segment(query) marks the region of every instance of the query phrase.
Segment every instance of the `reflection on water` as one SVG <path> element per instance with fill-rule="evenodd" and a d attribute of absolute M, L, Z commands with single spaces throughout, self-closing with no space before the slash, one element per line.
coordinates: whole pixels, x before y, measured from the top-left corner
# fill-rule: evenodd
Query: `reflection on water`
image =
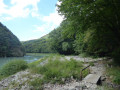
<path fill-rule="evenodd" d="M 0 58 L 0 68 L 2 66 L 9 61 L 14 60 L 24 60 L 28 62 L 29 63 L 37 60 L 45 56 L 46 55 L 37 55 L 39 56 L 33 55 L 27 55 L 23 57 L 8 57 Z"/>

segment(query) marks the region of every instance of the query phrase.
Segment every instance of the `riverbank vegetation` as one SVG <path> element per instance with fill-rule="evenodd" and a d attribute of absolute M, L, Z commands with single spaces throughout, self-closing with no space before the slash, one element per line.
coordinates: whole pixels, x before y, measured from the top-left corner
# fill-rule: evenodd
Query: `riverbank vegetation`
<path fill-rule="evenodd" d="M 62 82 L 62 78 L 67 79 L 67 78 L 71 78 L 72 75 L 74 79 L 79 79 L 80 81 L 80 72 L 83 67 L 84 67 L 82 62 L 77 61 L 73 60 L 67 61 L 69 60 L 65 60 L 61 61 L 60 59 L 54 59 L 56 60 L 49 59 L 45 65 L 37 66 L 40 64 L 36 63 L 38 65 L 33 64 L 36 66 L 32 67 L 34 66 L 31 67 L 32 72 L 37 73 L 44 75 L 44 80 L 49 80 L 47 81 L 55 80 L 51 82 Z M 85 77 L 87 75 L 88 71 L 85 71 L 83 75 Z"/>
<path fill-rule="evenodd" d="M 15 60 L 11 61 L 6 64 L 1 68 L 0 69 L 0 80 L 4 78 L 14 74 L 20 71 L 24 70 L 28 67 L 27 62 L 26 62 L 22 60 Z"/>
<path fill-rule="evenodd" d="M 43 59 L 40 60 L 40 61 L 37 61 L 30 64 L 29 67 L 32 73 L 35 73 L 43 75 L 43 78 L 42 79 L 38 78 L 37 78 L 34 80 L 30 82 L 29 81 L 30 85 L 31 85 L 36 89 L 41 89 L 43 85 L 44 84 L 49 83 L 56 84 L 54 83 L 63 84 L 66 82 L 72 81 L 70 80 L 73 79 L 80 80 L 81 78 L 80 79 L 81 74 L 80 76 L 80 71 L 81 71 L 83 67 L 84 69 L 83 63 L 79 61 L 76 61 L 72 59 L 70 61 L 63 59 L 64 57 L 62 56 L 62 59 L 60 55 L 53 55 L 55 56 L 51 56 L 47 58 Z M 88 73 L 88 69 L 86 69 L 83 73 L 83 77 L 85 77 Z M 45 63 L 41 63 L 45 65 L 41 65 L 40 63 L 37 62 L 41 62 L 42 61 L 41 60 Z"/>
<path fill-rule="evenodd" d="M 75 59 L 67 60 L 63 57 L 65 56 L 57 55 L 53 54 L 55 55 L 47 56 L 45 57 L 32 63 L 27 64 L 25 61 L 12 61 L 3 66 L 0 71 L 0 77 L 1 79 L 9 76 L 14 74 L 18 72 L 26 69 L 29 70 L 30 73 L 36 75 L 41 75 L 41 79 L 39 76 L 39 78 L 37 77 L 32 80 L 29 77 L 29 81 L 28 79 L 27 82 L 29 85 L 34 87 L 34 89 L 40 89 L 44 86 L 42 85 L 49 83 L 54 84 L 58 83 L 59 84 L 63 84 L 70 81 L 74 79 L 76 80 L 80 80 L 81 78 L 80 72 L 84 67 L 83 62 L 74 60 Z M 85 77 L 88 73 L 88 69 L 87 69 L 83 72 L 82 77 Z M 26 75 L 28 76 L 31 74 Z M 3 76 L 5 77 L 2 77 Z"/>
<path fill-rule="evenodd" d="M 57 85 L 68 83 L 66 82 L 71 82 L 73 80 L 78 80 L 78 82 L 81 78 L 81 73 L 80 75 L 81 70 L 85 67 L 84 64 L 88 64 L 92 66 L 94 66 L 94 62 L 86 63 L 79 61 L 77 61 L 73 59 L 67 60 L 64 55 L 55 54 L 51 54 L 53 55 L 47 56 L 31 63 L 27 63 L 24 61 L 19 60 L 15 61 L 11 61 L 3 66 L 0 70 L 0 80 L 2 80 L 2 79 L 10 76 L 19 72 L 19 77 L 22 78 L 22 77 L 25 78 L 26 76 L 27 81 L 24 81 L 23 84 L 26 83 L 30 86 L 31 86 L 35 89 L 40 89 L 42 90 L 45 84 L 59 84 Z M 117 68 L 113 66 L 112 68 L 110 65 L 112 64 L 107 62 L 106 61 L 105 59 L 104 61 L 100 61 L 106 64 L 104 65 L 107 65 L 108 63 L 110 67 L 108 67 L 106 73 L 107 77 L 109 77 L 108 80 L 110 80 L 110 84 L 112 82 L 114 83 L 112 84 L 119 85 L 120 83 L 119 75 L 120 77 L 119 70 L 120 69 L 118 66 Z M 82 77 L 84 78 L 87 74 L 88 76 L 89 71 L 87 68 L 84 72 L 83 70 Z M 101 88 L 100 90 L 103 88 L 107 88 L 108 90 L 108 86 L 103 86 L 105 87 L 98 87 Z M 20 72 L 21 71 L 25 71 L 23 72 L 27 74 L 22 75 Z M 16 86 L 15 86 L 20 88 L 18 83 Z M 13 84 L 12 82 L 10 85 Z M 32 77 L 33 76 L 35 77 Z"/>
<path fill-rule="evenodd" d="M 106 73 L 108 76 L 110 81 L 111 81 L 115 84 L 120 85 L 120 67 L 118 65 L 117 67 L 111 64 L 110 68 L 109 66 L 108 68 L 107 66 Z"/>

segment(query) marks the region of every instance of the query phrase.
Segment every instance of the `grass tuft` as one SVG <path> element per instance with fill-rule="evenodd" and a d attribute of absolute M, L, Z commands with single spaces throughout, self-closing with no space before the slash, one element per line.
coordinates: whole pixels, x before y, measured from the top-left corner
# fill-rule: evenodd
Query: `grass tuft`
<path fill-rule="evenodd" d="M 25 70 L 28 66 L 26 61 L 20 60 L 14 60 L 12 61 L 11 61 L 4 65 L 0 70 L 0 79 L 1 79 L 8 76 L 12 75 L 22 70 Z"/>
<path fill-rule="evenodd" d="M 107 68 L 107 73 L 109 77 L 112 76 L 111 80 L 116 84 L 120 85 L 120 67 L 116 67 L 114 66 L 111 68 Z"/>
<path fill-rule="evenodd" d="M 51 57 L 46 64 L 42 66 L 36 67 L 31 68 L 34 73 L 38 73 L 43 75 L 44 76 L 44 80 L 47 82 L 54 83 L 58 83 L 62 84 L 65 83 L 66 80 L 71 78 L 72 77 L 75 79 L 79 79 L 80 81 L 80 72 L 83 67 L 82 62 L 78 61 L 76 61 L 72 59 L 70 61 L 66 60 L 62 61 L 58 60 L 58 58 L 54 60 L 53 61 Z M 85 70 L 83 73 L 84 78 L 88 73 L 88 70 Z M 64 78 L 65 80 L 63 81 L 62 79 Z"/>
<path fill-rule="evenodd" d="M 39 78 L 35 78 L 34 80 L 29 82 L 30 85 L 34 87 L 34 90 L 43 90 L 43 86 L 44 80 Z"/>

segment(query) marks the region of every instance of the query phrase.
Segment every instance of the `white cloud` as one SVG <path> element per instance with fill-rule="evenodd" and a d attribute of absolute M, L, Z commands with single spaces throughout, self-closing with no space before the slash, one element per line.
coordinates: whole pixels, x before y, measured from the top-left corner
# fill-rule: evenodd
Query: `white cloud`
<path fill-rule="evenodd" d="M 57 26 L 59 26 L 62 21 L 63 21 L 63 17 L 60 16 L 57 12 L 56 10 L 54 13 L 50 13 L 50 15 L 49 16 L 45 16 L 43 17 L 43 21 L 54 25 Z"/>
<path fill-rule="evenodd" d="M 10 17 L 14 18 L 19 17 L 27 17 L 30 13 L 32 16 L 36 16 L 38 11 L 38 9 L 37 5 L 40 0 L 11 0 L 11 2 L 10 2 L 12 6 L 8 6 L 4 4 L 3 0 L 0 0 L 0 16 L 4 17 L 4 14 L 9 16 Z"/>
<path fill-rule="evenodd" d="M 40 25 L 34 25 L 35 29 L 33 31 L 34 33 L 39 32 L 47 34 L 48 32 L 54 29 L 54 25 L 50 25 L 46 23 L 45 24 L 38 26 Z"/>
<path fill-rule="evenodd" d="M 29 39 L 29 36 L 27 40 L 40 38 L 41 37 L 47 34 L 52 30 L 59 26 L 62 21 L 63 21 L 63 17 L 59 15 L 57 11 L 57 6 L 54 11 L 54 12 L 51 13 L 47 16 L 42 16 L 38 11 L 38 5 L 37 5 L 40 0 L 10 0 L 11 6 L 4 5 L 6 4 L 2 1 L 4 0 L 0 0 L 0 20 L 4 21 L 13 19 L 13 18 L 22 17 L 24 17 L 22 18 L 29 16 L 27 15 L 31 15 L 33 17 L 37 18 L 44 23 L 42 25 L 38 25 L 34 26 L 33 33 L 34 34 L 38 33 L 39 31 L 40 35 L 39 36 L 31 37 Z M 58 4 L 60 3 L 58 2 L 57 2 Z M 5 15 L 7 16 L 4 16 Z"/>
<path fill-rule="evenodd" d="M 39 26 L 35 26 L 37 27 L 35 31 L 34 29 L 33 32 L 44 32 L 42 31 L 47 32 L 46 34 L 60 25 L 61 22 L 63 21 L 64 17 L 59 15 L 57 9 L 57 7 L 56 7 L 54 12 L 49 14 L 48 16 L 42 16 L 42 19 L 41 16 L 38 15 L 38 18 L 44 22 L 44 24 Z M 58 1 L 57 3 L 59 3 Z M 36 16 L 37 16 L 37 15 L 36 14 Z"/>
<path fill-rule="evenodd" d="M 59 9 L 56 7 L 54 12 L 49 14 L 49 16 L 44 16 L 42 20 L 47 23 L 50 24 L 54 25 L 55 27 L 55 28 L 60 25 L 61 22 L 63 21 L 64 17 L 59 15 L 57 10 Z M 60 3 L 61 2 L 57 2 L 58 6 Z"/>
<path fill-rule="evenodd" d="M 45 28 L 46 30 L 46 25 L 38 26 L 36 24 L 35 30 L 32 31 L 35 32 L 43 32 L 41 33 L 46 32 Z"/>
<path fill-rule="evenodd" d="M 1 15 L 2 14 L 6 12 L 5 8 L 8 7 L 4 4 L 3 0 L 0 0 L 0 17 Z"/>
<path fill-rule="evenodd" d="M 8 20 L 6 21 L 13 19 L 10 17 L 4 17 L 1 19 L 6 20 Z"/>
<path fill-rule="evenodd" d="M 58 27 L 60 24 L 64 19 L 64 17 L 59 15 L 57 9 L 57 7 L 56 7 L 54 12 L 49 14 L 48 16 L 42 16 L 36 15 L 37 17 L 38 18 L 45 23 L 42 25 L 34 25 L 35 29 L 32 31 L 35 33 L 39 33 L 37 32 L 43 33 L 39 36 L 41 37 L 47 34 L 51 31 Z M 60 4 L 59 1 L 58 4 Z M 42 18 L 41 19 L 41 17 L 42 17 Z"/>
<path fill-rule="evenodd" d="M 61 5 L 62 2 L 58 1 L 57 0 L 57 5 Z"/>

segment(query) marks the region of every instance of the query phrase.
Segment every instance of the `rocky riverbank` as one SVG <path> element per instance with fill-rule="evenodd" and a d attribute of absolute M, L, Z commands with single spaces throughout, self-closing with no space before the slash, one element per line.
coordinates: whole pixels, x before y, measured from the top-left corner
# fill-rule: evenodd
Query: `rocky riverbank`
<path fill-rule="evenodd" d="M 42 78 L 42 75 L 38 74 L 34 74 L 29 70 L 27 68 L 27 70 L 19 72 L 0 81 L 0 90 L 34 90 L 33 86 L 30 86 L 29 82 L 34 80 L 36 78 Z M 84 80 L 84 77 L 82 81 L 74 79 L 73 78 L 72 76 L 71 78 L 66 81 L 65 82 L 65 78 L 61 79 L 66 83 L 64 84 L 54 84 L 48 83 L 43 85 L 43 89 L 46 90 L 97 90 L 98 86 L 98 83 L 94 84 L 96 83 L 89 83 Z M 90 74 L 100 75 L 99 76 L 101 77 L 100 80 L 105 81 L 106 77 L 104 74 L 105 70 L 105 67 L 103 63 L 102 64 L 102 59 L 97 60 L 97 59 L 92 61 L 92 59 L 90 59 L 90 62 L 94 62 L 93 64 L 95 65 L 91 66 L 90 67 Z M 89 59 L 86 58 L 86 61 L 85 58 L 81 58 L 81 57 L 79 58 L 78 56 L 70 57 L 72 56 L 68 57 L 70 56 L 66 56 L 63 58 L 62 56 L 61 60 L 68 59 L 66 60 L 70 60 L 70 58 L 72 58 L 76 60 L 81 60 L 83 61 L 84 59 L 84 62 L 89 62 Z M 45 63 L 44 64 L 48 62 L 48 61 L 44 62 L 41 63 Z M 98 87 L 101 88 L 101 86 Z M 40 63 L 39 65 L 41 65 Z"/>

